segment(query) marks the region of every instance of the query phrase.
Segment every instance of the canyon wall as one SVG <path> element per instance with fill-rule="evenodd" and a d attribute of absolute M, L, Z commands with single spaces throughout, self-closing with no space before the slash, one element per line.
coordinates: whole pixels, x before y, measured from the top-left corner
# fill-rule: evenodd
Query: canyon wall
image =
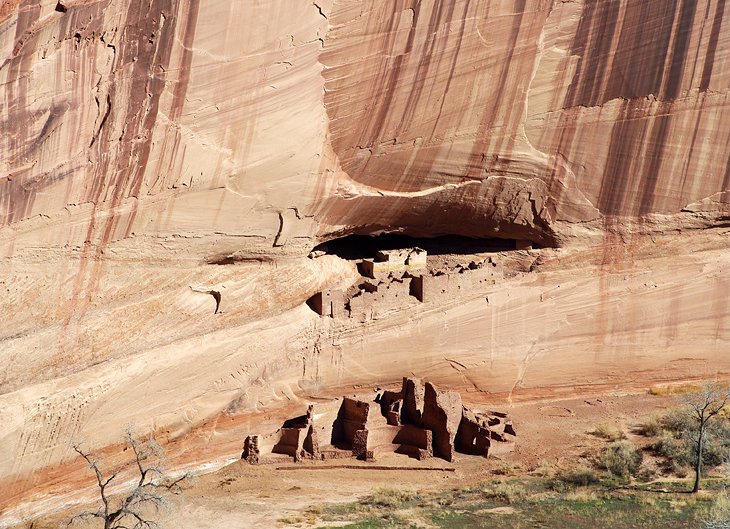
<path fill-rule="evenodd" d="M 727 225 L 730 199 L 730 8 L 724 0 L 251 0 L 246 2 L 183 0 L 6 0 L 0 7 L 0 396 L 0 525 L 21 515 L 19 504 L 39 499 L 53 469 L 72 460 L 69 440 L 84 438 L 93 446 L 110 445 L 128 422 L 179 439 L 223 416 L 242 418 L 234 434 L 214 436 L 187 460 L 204 461 L 235 453 L 248 425 L 295 402 L 349 387 L 392 383 L 411 373 L 482 396 L 506 399 L 729 374 Z M 532 268 L 458 302 L 416 306 L 361 325 L 319 318 L 304 303 L 316 291 L 347 287 L 357 279 L 355 264 L 332 255 L 308 260 L 310 249 L 337 236 L 399 232 L 417 236 L 459 235 L 527 240 L 537 244 Z"/>

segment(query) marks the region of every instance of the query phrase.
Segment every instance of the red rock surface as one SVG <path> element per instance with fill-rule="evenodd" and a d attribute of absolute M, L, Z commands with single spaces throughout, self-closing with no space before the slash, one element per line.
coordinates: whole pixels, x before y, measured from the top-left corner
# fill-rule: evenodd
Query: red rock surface
<path fill-rule="evenodd" d="M 255 413 L 355 385 L 388 383 L 413 372 L 445 387 L 500 394 L 500 398 L 642 384 L 652 381 L 729 375 L 727 218 L 730 193 L 730 8 L 724 0 L 443 1 L 433 0 L 268 0 L 256 2 L 153 0 L 142 5 L 126 0 L 6 0 L 0 7 L 0 338 L 0 510 L 33 499 L 49 468 L 70 460 L 68 440 L 83 437 L 97 447 L 114 442 L 127 422 L 181 436 L 222 414 Z M 367 323 L 322 320 L 304 302 L 318 290 L 347 287 L 357 277 L 353 263 L 332 256 L 311 260 L 304 257 L 317 244 L 345 234 L 401 230 L 417 236 L 462 235 L 526 240 L 562 248 L 520 253 L 506 280 L 451 301 L 411 306 Z M 211 448 L 210 458 L 233 451 L 230 440 Z"/>

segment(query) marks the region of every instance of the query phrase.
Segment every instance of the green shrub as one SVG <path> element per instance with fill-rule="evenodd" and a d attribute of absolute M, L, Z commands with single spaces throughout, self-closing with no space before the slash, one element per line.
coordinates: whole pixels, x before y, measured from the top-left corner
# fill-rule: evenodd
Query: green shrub
<path fill-rule="evenodd" d="M 697 435 L 698 421 L 689 409 L 681 408 L 670 411 L 662 417 L 653 416 L 639 426 L 636 431 L 641 434 L 656 439 L 650 447 L 655 453 L 665 458 L 666 462 L 666 469 L 681 477 L 687 474 L 686 468 L 694 466 L 695 452 L 695 440 Z M 708 467 L 715 467 L 723 464 L 730 460 L 730 421 L 727 416 L 721 414 L 708 427 L 706 434 L 703 452 L 703 464 Z"/>
<path fill-rule="evenodd" d="M 676 473 L 681 473 L 681 469 L 692 464 L 693 456 L 690 446 L 685 439 L 675 437 L 675 435 L 665 431 L 659 437 L 651 446 L 656 453 L 666 458 L 669 469 Z"/>
<path fill-rule="evenodd" d="M 696 427 L 696 420 L 687 409 L 677 409 L 671 411 L 661 418 L 660 420 L 662 428 L 677 435 L 685 432 L 694 430 Z"/>
<path fill-rule="evenodd" d="M 610 444 L 605 450 L 601 456 L 600 461 L 600 465 L 616 477 L 627 478 L 637 473 L 642 462 L 643 458 L 642 452 L 638 449 L 629 441 L 617 441 Z"/>

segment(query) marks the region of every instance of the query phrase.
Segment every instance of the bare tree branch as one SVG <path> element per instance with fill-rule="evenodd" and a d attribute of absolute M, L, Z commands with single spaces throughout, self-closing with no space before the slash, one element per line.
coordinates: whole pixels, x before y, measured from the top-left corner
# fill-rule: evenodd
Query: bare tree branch
<path fill-rule="evenodd" d="M 130 465 L 138 474 L 134 488 L 127 493 L 118 496 L 113 502 L 106 490 L 120 473 L 118 470 L 105 477 L 97 461 L 77 444 L 72 445 L 73 449 L 85 460 L 95 475 L 103 508 L 96 512 L 87 511 L 75 516 L 66 523 L 67 528 L 75 522 L 97 518 L 104 520 L 104 529 L 160 529 L 161 525 L 150 517 L 159 512 L 166 502 L 165 494 L 182 492 L 181 483 L 189 476 L 185 474 L 173 480 L 167 478 L 164 470 L 160 465 L 162 450 L 153 437 L 143 440 L 138 439 L 128 430 L 125 435 L 125 440 L 132 449 L 134 460 Z"/>

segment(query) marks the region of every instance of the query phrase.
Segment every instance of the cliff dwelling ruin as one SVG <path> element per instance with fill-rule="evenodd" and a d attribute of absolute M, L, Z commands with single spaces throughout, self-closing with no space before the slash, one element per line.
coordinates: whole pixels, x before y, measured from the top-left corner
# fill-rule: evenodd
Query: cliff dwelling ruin
<path fill-rule="evenodd" d="M 289 461 L 338 459 L 353 457 L 363 460 L 374 460 L 382 453 L 395 452 L 420 460 L 435 457 L 452 462 L 458 453 L 468 455 L 487 457 L 498 442 L 502 450 L 509 449 L 516 434 L 508 414 L 497 412 L 475 412 L 463 406 L 459 392 L 438 390 L 432 383 L 413 378 L 404 378 L 400 391 L 380 390 L 374 398 L 362 400 L 355 397 L 345 397 L 324 405 L 309 405 L 304 415 L 285 421 L 281 428 L 269 435 L 250 435 L 245 439 L 242 458 L 252 464 L 275 463 Z"/>
<path fill-rule="evenodd" d="M 307 302 L 308 306 L 319 315 L 336 319 L 349 318 L 363 322 L 412 304 L 443 301 L 457 299 L 461 293 L 496 285 L 500 279 L 512 275 L 515 263 L 505 267 L 499 256 L 521 250 L 524 255 L 534 247 L 532 242 L 503 239 L 472 239 L 465 237 L 416 238 L 400 235 L 382 235 L 377 237 L 351 236 L 335 240 L 314 249 L 309 256 L 314 259 L 326 254 L 333 254 L 357 264 L 361 279 L 345 290 L 324 290 L 313 295 Z"/>

